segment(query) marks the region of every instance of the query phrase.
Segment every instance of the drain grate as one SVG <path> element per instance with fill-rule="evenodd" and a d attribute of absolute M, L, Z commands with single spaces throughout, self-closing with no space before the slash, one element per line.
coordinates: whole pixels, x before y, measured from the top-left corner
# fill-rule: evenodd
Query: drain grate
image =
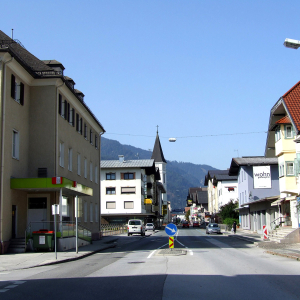
<path fill-rule="evenodd" d="M 187 251 L 186 250 L 178 249 L 163 249 L 159 250 L 156 254 L 156 255 L 163 256 L 175 256 L 186 255 L 187 253 Z"/>
<path fill-rule="evenodd" d="M 146 263 L 143 261 L 139 261 L 135 262 L 128 262 L 128 264 L 137 264 Z"/>

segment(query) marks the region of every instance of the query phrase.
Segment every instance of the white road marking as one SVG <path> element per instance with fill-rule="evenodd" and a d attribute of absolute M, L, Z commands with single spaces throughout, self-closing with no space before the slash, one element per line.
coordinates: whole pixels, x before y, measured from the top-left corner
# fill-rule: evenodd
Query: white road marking
<path fill-rule="evenodd" d="M 157 251 L 155 250 L 151 252 L 147 258 L 151 258 L 151 256 Z"/>
<path fill-rule="evenodd" d="M 3 292 L 5 292 L 9 290 L 10 289 L 0 289 L 0 293 Z"/>
<path fill-rule="evenodd" d="M 193 251 L 191 250 L 189 250 L 190 255 L 193 255 Z"/>
<path fill-rule="evenodd" d="M 10 285 L 5 287 L 7 288 L 11 289 L 9 288 L 14 288 L 18 286 L 19 285 Z"/>
<path fill-rule="evenodd" d="M 151 252 L 149 256 L 146 258 L 149 258 L 159 249 L 167 245 L 169 245 L 167 244 L 169 243 L 165 244 L 155 250 Z"/>

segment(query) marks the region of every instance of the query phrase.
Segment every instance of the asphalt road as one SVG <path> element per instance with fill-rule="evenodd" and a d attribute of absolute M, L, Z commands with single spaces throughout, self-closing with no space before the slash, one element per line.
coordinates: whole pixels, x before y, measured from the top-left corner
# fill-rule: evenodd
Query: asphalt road
<path fill-rule="evenodd" d="M 0 272 L 0 300 L 13 299 L 114 299 L 131 300 L 135 299 L 152 300 L 161 299 L 165 300 L 192 299 L 300 299 L 299 281 L 300 277 L 300 262 L 264 253 L 263 249 L 257 248 L 252 244 L 236 238 L 222 235 L 206 235 L 203 229 L 191 229 L 179 229 L 178 235 L 175 240 L 175 248 L 171 252 L 168 248 L 168 236 L 162 231 L 144 238 L 137 236 L 124 237 L 117 242 L 116 247 L 93 255 L 77 261 L 57 265 L 10 272 Z"/>

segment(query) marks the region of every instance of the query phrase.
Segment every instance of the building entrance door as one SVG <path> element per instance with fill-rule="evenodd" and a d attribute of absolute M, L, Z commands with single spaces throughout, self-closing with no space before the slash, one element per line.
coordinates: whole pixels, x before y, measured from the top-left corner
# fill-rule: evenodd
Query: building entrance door
<path fill-rule="evenodd" d="M 45 197 L 39 197 L 37 198 L 29 198 L 28 201 L 28 223 L 31 223 L 31 231 L 37 231 L 40 229 L 49 229 L 50 231 L 49 224 L 46 223 L 47 219 L 47 198 Z"/>

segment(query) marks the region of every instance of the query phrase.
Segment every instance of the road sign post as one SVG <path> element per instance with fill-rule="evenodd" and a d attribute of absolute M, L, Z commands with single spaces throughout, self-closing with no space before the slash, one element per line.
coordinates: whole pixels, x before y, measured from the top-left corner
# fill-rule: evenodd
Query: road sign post
<path fill-rule="evenodd" d="M 176 225 L 172 223 L 168 223 L 170 224 L 166 225 L 165 230 L 166 233 L 169 237 L 169 248 L 172 249 L 174 248 L 174 236 L 177 232 L 177 230 L 178 230 Z"/>

